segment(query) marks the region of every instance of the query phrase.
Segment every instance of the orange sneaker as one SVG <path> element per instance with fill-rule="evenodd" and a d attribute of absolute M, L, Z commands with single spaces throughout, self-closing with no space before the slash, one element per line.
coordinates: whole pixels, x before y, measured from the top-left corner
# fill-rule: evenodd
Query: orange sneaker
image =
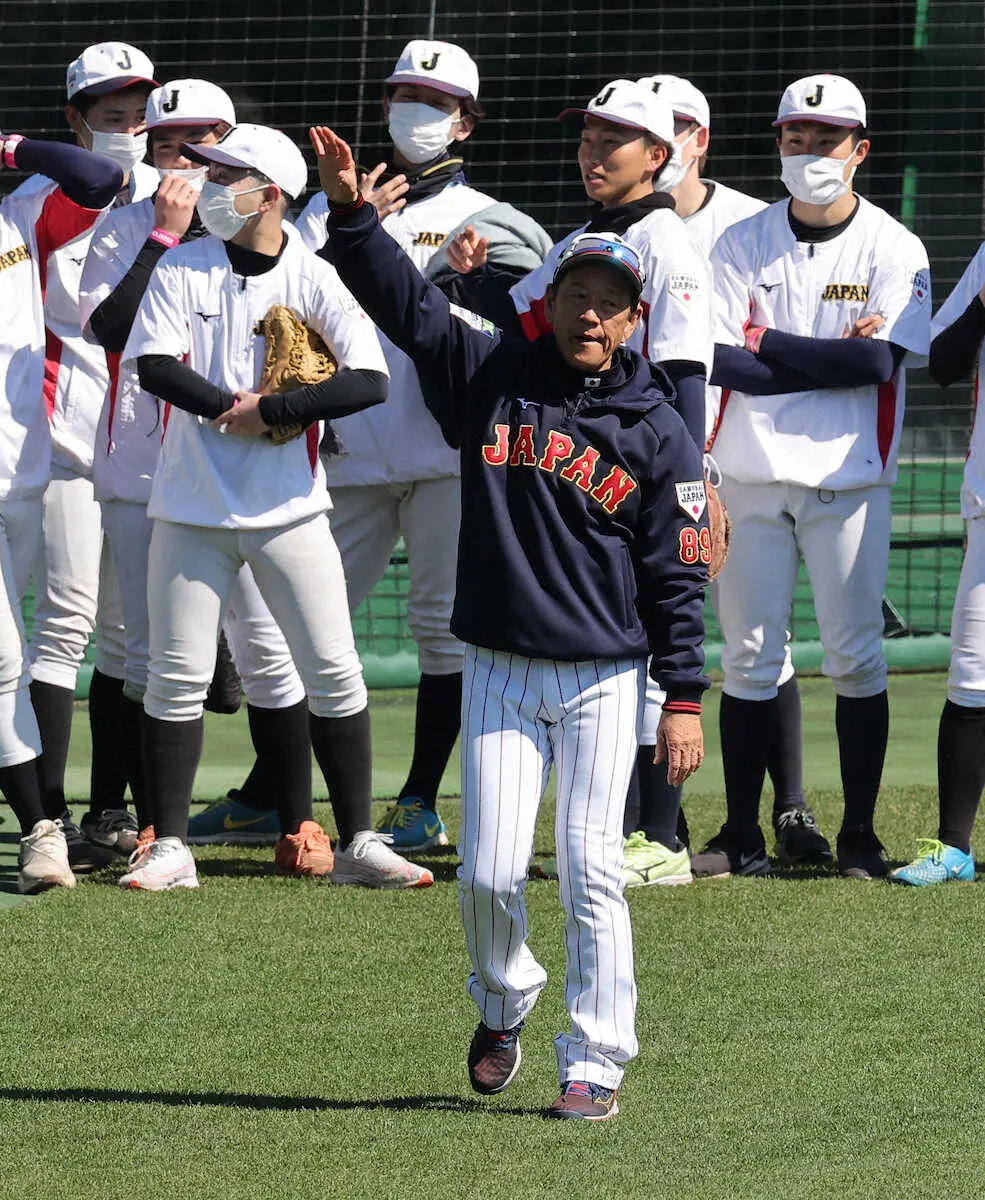
<path fill-rule="evenodd" d="M 300 877 L 320 877 L 330 874 L 334 867 L 334 857 L 330 840 L 320 825 L 311 819 L 301 823 L 298 833 L 283 836 L 277 843 L 275 851 L 275 867 L 278 874 L 288 874 Z"/>
<path fill-rule="evenodd" d="M 142 864 L 155 840 L 155 831 L 153 825 L 148 825 L 139 831 L 134 849 L 129 857 L 128 868 L 131 870 Z"/>

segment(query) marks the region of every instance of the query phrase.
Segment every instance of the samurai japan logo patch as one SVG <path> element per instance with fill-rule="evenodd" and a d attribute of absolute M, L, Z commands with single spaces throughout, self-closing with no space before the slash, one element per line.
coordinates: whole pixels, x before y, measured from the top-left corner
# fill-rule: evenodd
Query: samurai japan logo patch
<path fill-rule="evenodd" d="M 675 483 L 678 505 L 687 516 L 696 521 L 700 519 L 706 508 L 706 495 L 704 482 L 700 481 Z"/>

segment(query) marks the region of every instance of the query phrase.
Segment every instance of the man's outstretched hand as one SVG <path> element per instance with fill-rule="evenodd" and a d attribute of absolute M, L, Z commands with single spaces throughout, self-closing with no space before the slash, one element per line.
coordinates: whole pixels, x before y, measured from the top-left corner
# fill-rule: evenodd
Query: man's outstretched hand
<path fill-rule="evenodd" d="M 352 151 L 347 143 L 326 126 L 309 127 L 309 138 L 316 154 L 320 184 L 330 203 L 336 205 L 348 205 L 356 203 L 360 195 L 357 173 Z"/>

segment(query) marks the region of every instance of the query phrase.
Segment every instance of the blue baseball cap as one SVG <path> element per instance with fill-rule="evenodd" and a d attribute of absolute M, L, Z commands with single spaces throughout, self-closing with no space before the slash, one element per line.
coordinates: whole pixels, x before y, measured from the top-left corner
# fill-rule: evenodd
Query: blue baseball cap
<path fill-rule="evenodd" d="M 555 270 L 552 282 L 555 289 L 564 275 L 572 267 L 581 263 L 601 263 L 617 269 L 631 285 L 634 303 L 639 300 L 646 280 L 645 270 L 639 255 L 634 248 L 614 233 L 586 233 L 576 236 L 562 255 Z"/>

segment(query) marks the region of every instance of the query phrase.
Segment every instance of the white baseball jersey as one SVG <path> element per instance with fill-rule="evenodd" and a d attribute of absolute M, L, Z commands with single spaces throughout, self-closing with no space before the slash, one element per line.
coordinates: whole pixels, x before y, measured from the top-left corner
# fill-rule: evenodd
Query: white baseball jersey
<path fill-rule="evenodd" d="M 730 226 L 766 208 L 766 203 L 716 181 L 705 181 L 710 190 L 710 194 L 701 208 L 690 216 L 683 218 L 689 233 L 701 252 L 708 258 L 720 235 Z M 720 411 L 721 391 L 719 387 L 709 384 L 706 389 L 706 416 L 705 429 L 709 433 L 715 428 Z"/>
<path fill-rule="evenodd" d="M 163 406 L 141 388 L 133 364 L 121 367 L 119 353 L 105 352 L 108 369 L 108 380 L 96 433 L 92 475 L 97 500 L 117 499 L 147 504 L 163 435 Z M 155 225 L 153 197 L 111 211 L 94 232 L 80 282 L 79 308 L 83 337 L 95 344 L 89 325 L 93 312 L 109 297 L 127 274 Z"/>
<path fill-rule="evenodd" d="M 723 232 L 712 253 L 717 310 L 716 342 L 742 347 L 746 328 L 762 326 L 809 338 L 840 339 L 861 316 L 879 314 L 885 321 L 874 337 L 894 342 L 909 352 L 894 377 L 887 383 L 853 388 L 822 388 L 765 397 L 725 391 L 712 452 L 724 473 L 744 483 L 784 482 L 807 487 L 840 490 L 893 482 L 904 406 L 905 366 L 922 366 L 929 352 L 931 299 L 929 263 L 922 242 L 886 213 L 860 196 L 856 216 L 842 233 L 826 242 L 798 243 L 788 221 L 789 200 L 780 201 Z"/>
<path fill-rule="evenodd" d="M 732 225 L 763 210 L 767 207 L 765 202 L 716 181 L 705 180 L 711 192 L 704 205 L 694 213 L 683 219 L 689 233 L 699 250 L 708 256 L 723 232 Z"/>
<path fill-rule="evenodd" d="M 64 244 L 51 256 L 44 302 L 46 345 L 43 392 L 45 407 L 50 423 L 53 461 L 71 470 L 86 474 L 91 471 L 97 424 L 108 385 L 108 368 L 105 353 L 101 347 L 86 342 L 82 335 L 79 308 L 80 282 L 92 235 L 92 226 Z M 156 191 L 159 181 L 157 169 L 140 162 L 131 171 L 130 196 L 132 202 L 146 198 Z M 13 194 L 45 197 L 55 192 L 56 186 L 48 177 L 36 175 L 25 181 Z M 99 219 L 103 219 L 112 209 L 105 209 Z"/>
<path fill-rule="evenodd" d="M 985 345 L 980 349 L 975 379 L 975 415 L 961 493 L 961 514 L 966 519 L 973 519 L 985 515 L 985 423 L 979 420 L 985 384 Z M 931 326 L 931 340 L 950 326 L 966 309 L 985 283 L 985 243 L 978 250 L 955 286 L 934 317 Z"/>
<path fill-rule="evenodd" d="M 388 402 L 334 422 L 346 451 L 327 465 L 329 487 L 386 484 L 459 475 L 459 454 L 446 444 L 437 423 L 424 403 L 415 369 L 411 360 L 380 332 L 379 337 L 390 373 Z M 382 222 L 383 228 L 397 242 L 421 272 L 449 234 L 473 214 L 495 203 L 493 198 L 466 185 L 451 183 L 439 192 L 408 205 Z M 312 198 L 298 220 L 298 228 L 306 245 L 313 250 L 321 249 L 326 239 L 327 198 L 320 191 Z"/>
<path fill-rule="evenodd" d="M 632 225 L 620 236 L 640 254 L 647 277 L 642 294 L 643 318 L 626 344 L 656 363 L 679 360 L 703 363 L 709 373 L 713 356 L 711 282 L 706 256 L 697 248 L 680 218 L 669 208 L 657 208 Z M 542 265 L 512 287 L 511 294 L 527 336 L 533 338 L 551 329 L 544 310 L 546 293 L 562 254 L 577 235 L 585 231 L 584 225 L 554 245 Z"/>
<path fill-rule="evenodd" d="M 255 328 L 273 303 L 285 303 L 326 340 L 341 369 L 367 369 L 386 374 L 387 368 L 373 325 L 340 281 L 334 269 L 305 248 L 293 228 L 286 227 L 289 239 L 275 267 L 261 275 L 245 277 L 233 273 L 223 241 L 211 236 L 173 248 L 161 258 L 150 281 L 122 357 L 124 365 L 146 354 L 166 354 L 184 360 L 190 368 L 226 391 L 254 390 L 263 368 L 264 340 Z M 331 508 L 319 456 L 320 422 L 311 427 L 305 436 L 279 446 L 262 437 L 243 437 L 220 432 L 207 420 L 172 407 L 167 416 L 167 426 L 147 513 L 153 518 L 194 525 L 242 529 L 265 528 L 291 523 Z"/>
<path fill-rule="evenodd" d="M 43 492 L 50 475 L 51 439 L 41 399 L 45 362 L 45 334 L 43 304 L 52 258 L 59 247 L 83 236 L 100 214 L 73 204 L 57 187 L 24 192 L 6 197 L 0 206 L 0 497 L 25 496 Z"/>

